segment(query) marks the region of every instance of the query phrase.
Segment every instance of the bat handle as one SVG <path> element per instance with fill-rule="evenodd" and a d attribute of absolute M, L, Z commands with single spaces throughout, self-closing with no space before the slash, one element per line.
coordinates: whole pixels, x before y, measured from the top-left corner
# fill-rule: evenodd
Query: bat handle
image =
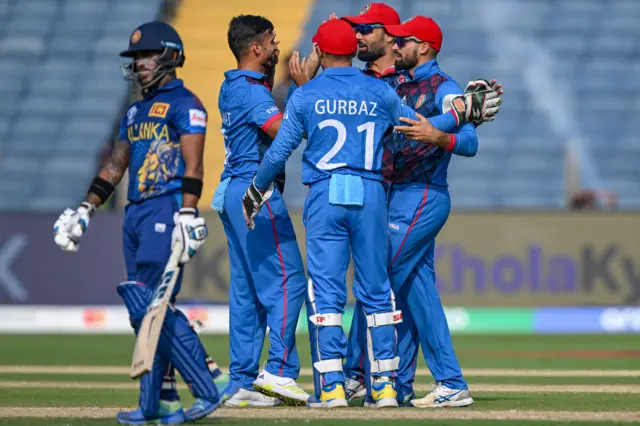
<path fill-rule="evenodd" d="M 180 262 L 180 260 L 183 250 L 183 244 L 179 242 L 178 242 L 173 245 L 170 257 L 167 264 L 166 269 L 175 269 L 179 266 Z"/>

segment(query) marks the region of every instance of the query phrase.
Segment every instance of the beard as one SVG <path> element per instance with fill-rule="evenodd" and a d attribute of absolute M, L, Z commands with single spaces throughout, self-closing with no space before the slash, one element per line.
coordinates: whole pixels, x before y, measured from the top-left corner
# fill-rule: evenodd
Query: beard
<path fill-rule="evenodd" d="M 415 67 L 418 63 L 418 58 L 417 51 L 414 51 L 409 54 L 398 57 L 396 56 L 395 66 L 396 70 L 409 70 Z"/>
<path fill-rule="evenodd" d="M 261 65 L 265 68 L 270 69 L 275 68 L 279 61 L 279 53 L 278 51 L 274 51 L 271 55 L 266 58 Z"/>
<path fill-rule="evenodd" d="M 367 50 L 358 50 L 357 58 L 361 61 L 366 62 L 373 62 L 386 54 L 384 46 L 382 42 L 379 41 L 374 43 L 369 46 L 367 46 Z"/>

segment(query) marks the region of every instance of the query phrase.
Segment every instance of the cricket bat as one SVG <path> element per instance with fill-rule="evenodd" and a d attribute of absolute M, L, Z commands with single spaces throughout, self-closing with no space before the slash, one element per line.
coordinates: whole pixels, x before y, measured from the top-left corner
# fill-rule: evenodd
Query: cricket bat
<path fill-rule="evenodd" d="M 154 294 L 151 302 L 143 319 L 137 336 L 130 371 L 130 378 L 136 379 L 151 371 L 158 343 L 165 317 L 180 269 L 180 257 L 183 249 L 179 245 L 173 248 L 171 255 L 165 268 L 159 285 Z"/>

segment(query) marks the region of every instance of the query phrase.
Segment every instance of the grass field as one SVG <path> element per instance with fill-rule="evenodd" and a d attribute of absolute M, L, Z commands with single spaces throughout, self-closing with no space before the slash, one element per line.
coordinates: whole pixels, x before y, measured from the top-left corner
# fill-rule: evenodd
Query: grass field
<path fill-rule="evenodd" d="M 476 403 L 468 409 L 430 410 L 409 408 L 394 410 L 370 410 L 354 406 L 347 409 L 321 411 L 302 408 L 242 409 L 221 409 L 197 424 L 228 425 L 284 424 L 288 426 L 309 425 L 380 425 L 428 423 L 432 425 L 521 425 L 534 426 L 562 424 L 573 426 L 581 424 L 602 425 L 640 423 L 640 338 L 636 335 L 456 335 L 453 340 Z M 41 426 L 113 425 L 116 410 L 135 406 L 137 402 L 137 383 L 127 377 L 133 342 L 132 336 L 102 336 L 0 335 L 0 416 L 0 425 Z M 203 339 L 208 352 L 221 365 L 228 365 L 227 336 L 204 335 Z M 312 384 L 307 337 L 301 334 L 298 344 L 303 367 L 299 382 L 311 392 Z M 415 387 L 420 396 L 427 392 L 433 380 L 422 361 L 418 368 Z M 180 391 L 186 405 L 193 400 L 183 385 Z"/>

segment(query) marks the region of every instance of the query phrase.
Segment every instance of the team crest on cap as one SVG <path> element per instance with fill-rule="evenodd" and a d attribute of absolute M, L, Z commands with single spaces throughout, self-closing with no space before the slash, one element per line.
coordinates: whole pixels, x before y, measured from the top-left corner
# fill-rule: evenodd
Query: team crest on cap
<path fill-rule="evenodd" d="M 364 14 L 370 10 L 371 6 L 370 2 L 369 4 L 366 5 L 359 13 L 360 15 Z"/>
<path fill-rule="evenodd" d="M 418 17 L 416 16 L 414 16 L 409 19 L 401 23 L 403 24 L 403 25 L 408 23 Z"/>
<path fill-rule="evenodd" d="M 131 43 L 134 44 L 138 42 L 141 38 L 141 31 L 138 29 L 132 33 L 132 34 L 130 38 Z"/>
<path fill-rule="evenodd" d="M 417 100 L 415 106 L 416 109 L 420 108 L 425 103 L 426 99 L 426 95 L 424 94 L 422 94 Z"/>

